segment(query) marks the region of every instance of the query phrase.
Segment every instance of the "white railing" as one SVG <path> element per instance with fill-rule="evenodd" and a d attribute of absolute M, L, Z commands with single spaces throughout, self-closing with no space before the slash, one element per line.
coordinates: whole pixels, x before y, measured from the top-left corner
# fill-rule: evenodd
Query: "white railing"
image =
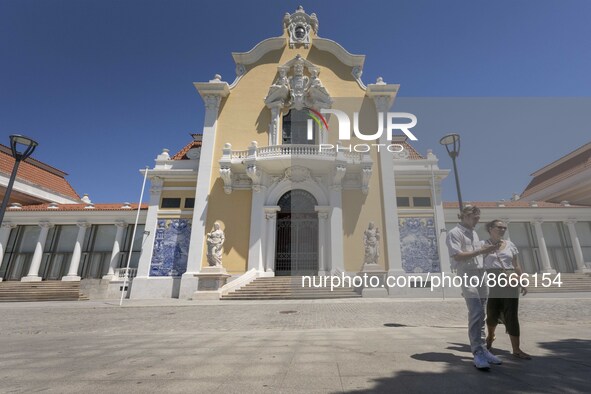
<path fill-rule="evenodd" d="M 231 158 L 240 159 L 244 159 L 248 157 L 248 150 L 244 150 L 242 151 L 232 151 Z"/>
<path fill-rule="evenodd" d="M 262 157 L 271 157 L 289 155 L 301 155 L 324 156 L 332 157 L 336 155 L 335 149 L 320 149 L 319 145 L 295 144 L 290 145 L 287 144 L 283 145 L 279 145 L 263 147 L 257 149 L 257 156 Z"/>
<path fill-rule="evenodd" d="M 114 270 L 115 280 L 124 280 L 125 276 L 125 271 L 128 270 L 128 279 L 131 279 L 137 276 L 137 268 L 117 268 L 115 269 Z"/>
<path fill-rule="evenodd" d="M 251 147 L 251 149 L 235 151 L 230 148 L 224 150 L 224 157 L 232 159 L 243 160 L 253 156 L 257 158 L 268 158 L 290 156 L 313 156 L 318 157 L 333 158 L 337 156 L 337 152 L 336 148 L 323 147 L 322 150 L 319 145 L 299 144 L 286 144 L 260 147 Z M 348 161 L 359 162 L 362 158 L 362 153 L 358 152 L 350 152 L 344 149 L 340 151 Z"/>
<path fill-rule="evenodd" d="M 254 267 L 252 269 L 243 274 L 243 275 L 220 288 L 219 291 L 220 296 L 228 294 L 230 292 L 237 290 L 251 282 L 260 276 L 258 271 Z"/>

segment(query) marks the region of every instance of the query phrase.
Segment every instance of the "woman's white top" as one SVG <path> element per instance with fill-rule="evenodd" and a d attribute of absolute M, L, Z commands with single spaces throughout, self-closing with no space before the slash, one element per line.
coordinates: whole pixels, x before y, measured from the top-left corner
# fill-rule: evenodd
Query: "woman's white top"
<path fill-rule="evenodd" d="M 514 269 L 513 262 L 513 257 L 519 254 L 517 247 L 510 241 L 504 239 L 504 245 L 503 249 L 500 249 L 494 253 L 489 254 L 484 257 L 484 269 Z M 490 243 L 490 241 L 486 241 L 485 245 Z"/>

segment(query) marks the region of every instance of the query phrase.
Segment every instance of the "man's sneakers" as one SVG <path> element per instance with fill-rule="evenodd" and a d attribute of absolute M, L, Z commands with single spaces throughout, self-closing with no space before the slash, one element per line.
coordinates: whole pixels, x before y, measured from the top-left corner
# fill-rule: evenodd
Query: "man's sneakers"
<path fill-rule="evenodd" d="M 475 367 L 482 370 L 486 370 L 490 369 L 490 365 L 486 358 L 486 357 L 483 350 L 479 348 L 474 354 L 474 358 L 473 362 Z"/>
<path fill-rule="evenodd" d="M 474 358 L 473 362 L 475 367 L 482 370 L 486 370 L 490 369 L 490 364 L 499 365 L 503 363 L 498 357 L 494 355 L 486 349 L 478 349 L 474 354 Z"/>
<path fill-rule="evenodd" d="M 485 349 L 483 349 L 483 353 L 485 358 L 488 363 L 496 365 L 501 365 L 502 363 L 502 361 L 496 356 L 492 354 L 489 350 Z"/>

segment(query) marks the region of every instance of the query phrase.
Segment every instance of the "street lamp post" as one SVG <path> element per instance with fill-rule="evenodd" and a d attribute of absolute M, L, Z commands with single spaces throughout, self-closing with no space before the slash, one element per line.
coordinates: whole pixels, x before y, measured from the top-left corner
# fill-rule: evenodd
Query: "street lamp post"
<path fill-rule="evenodd" d="M 443 136 L 440 140 L 440 144 L 444 145 L 448 153 L 452 160 L 455 178 L 456 187 L 459 205 L 460 212 L 462 211 L 463 205 L 460 187 L 457 167 L 456 163 L 456 159 L 459 155 L 460 149 L 460 138 L 459 134 L 454 133 Z"/>
<path fill-rule="evenodd" d="M 0 209 L 0 224 L 2 224 L 4 216 L 8 203 L 20 162 L 24 160 L 30 156 L 38 145 L 38 143 L 32 139 L 21 135 L 10 135 L 10 145 L 13 158 L 14 156 L 15 161 L 12 172 Z"/>

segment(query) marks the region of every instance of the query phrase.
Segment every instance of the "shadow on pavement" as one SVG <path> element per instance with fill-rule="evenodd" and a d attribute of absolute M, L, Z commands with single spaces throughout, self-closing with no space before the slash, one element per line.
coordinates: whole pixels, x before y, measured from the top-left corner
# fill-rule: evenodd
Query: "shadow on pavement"
<path fill-rule="evenodd" d="M 532 360 L 521 360 L 513 357 L 509 351 L 498 349 L 494 351 L 503 361 L 503 365 L 492 366 L 490 372 L 486 373 L 476 370 L 473 365 L 469 346 L 457 343 L 450 343 L 449 352 L 433 352 L 414 354 L 410 358 L 427 363 L 445 363 L 445 370 L 441 372 L 429 372 L 401 371 L 389 378 L 379 378 L 374 380 L 375 386 L 367 390 L 346 391 L 350 393 L 392 393 L 397 392 L 412 393 L 421 392 L 454 393 L 458 392 L 501 393 L 585 393 L 591 392 L 591 384 L 588 376 L 591 369 L 591 340 L 566 339 L 558 341 L 538 343 L 539 347 L 546 350 L 545 354 L 532 356 Z M 461 356 L 451 352 L 463 352 Z"/>

